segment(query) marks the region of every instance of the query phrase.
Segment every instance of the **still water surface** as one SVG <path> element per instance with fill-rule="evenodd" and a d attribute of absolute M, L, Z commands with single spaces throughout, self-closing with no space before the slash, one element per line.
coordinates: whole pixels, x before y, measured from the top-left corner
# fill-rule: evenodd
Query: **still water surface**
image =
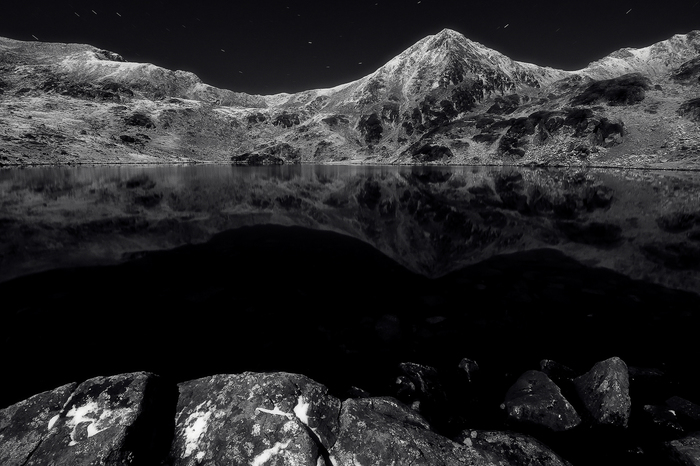
<path fill-rule="evenodd" d="M 339 232 L 367 242 L 412 271 L 434 278 L 498 254 L 541 248 L 554 248 L 590 266 L 607 267 L 633 278 L 700 293 L 700 174 L 695 172 L 583 169 L 531 169 L 507 167 L 318 166 L 314 165 L 251 167 L 205 165 L 201 166 L 154 166 L 60 167 L 0 170 L 0 281 L 48 269 L 77 265 L 118 263 L 129 259 L 140 251 L 169 248 L 206 241 L 219 232 L 255 224 L 293 225 Z"/>

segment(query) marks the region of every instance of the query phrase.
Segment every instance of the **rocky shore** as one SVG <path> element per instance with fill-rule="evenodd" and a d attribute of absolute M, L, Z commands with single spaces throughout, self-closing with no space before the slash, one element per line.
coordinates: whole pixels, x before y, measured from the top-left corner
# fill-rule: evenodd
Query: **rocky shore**
<path fill-rule="evenodd" d="M 3 334 L 2 351 L 13 356 L 4 362 L 0 423 L 0 465 L 120 464 L 517 464 L 628 465 L 698 464 L 699 422 L 696 337 L 700 296 L 633 279 L 607 269 L 587 266 L 551 249 L 502 254 L 434 280 L 412 273 L 364 242 L 336 233 L 262 224 L 218 234 L 207 243 L 142 254 L 121 265 L 52 270 L 0 283 Z"/>
<path fill-rule="evenodd" d="M 434 368 L 408 363 L 400 365 L 404 374 L 396 380 L 396 396 L 372 396 L 358 388 L 351 398 L 337 398 L 324 386 L 305 376 L 283 372 L 216 375 L 174 384 L 152 374 L 143 372 L 92 378 L 80 384 L 72 383 L 31 397 L 0 411 L 0 462 L 5 466 L 114 464 L 119 465 L 339 465 L 493 465 L 666 464 L 697 465 L 700 459 L 700 406 L 675 396 L 658 406 L 631 402 L 630 391 L 640 393 L 651 379 L 663 377 L 655 371 L 628 368 L 623 360 L 615 357 L 597 363 L 586 373 L 572 379 L 574 371 L 547 359 L 541 362 L 541 370 L 530 370 L 521 375 L 503 397 L 504 424 L 499 431 L 467 427 L 450 435 L 438 428 L 466 413 L 442 385 L 442 377 Z M 478 363 L 471 361 L 461 364 L 463 398 L 485 381 L 478 381 Z M 476 397 L 471 403 L 484 403 Z"/>

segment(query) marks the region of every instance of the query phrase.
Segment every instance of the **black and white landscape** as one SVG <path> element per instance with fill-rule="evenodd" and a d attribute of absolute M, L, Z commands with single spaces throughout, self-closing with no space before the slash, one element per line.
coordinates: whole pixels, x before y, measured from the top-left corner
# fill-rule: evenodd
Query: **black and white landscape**
<path fill-rule="evenodd" d="M 562 71 L 514 61 L 449 29 L 418 42 L 369 76 L 335 88 L 269 96 L 246 95 L 205 85 L 194 74 L 125 61 L 116 53 L 82 45 L 0 40 L 0 172 L 0 287 L 3 359 L 0 410 L 0 464 L 5 465 L 381 465 L 388 464 L 487 465 L 700 464 L 700 383 L 696 377 L 700 298 L 700 136 L 698 119 L 700 34 L 692 31 L 640 49 L 622 49 L 578 71 Z"/>
<path fill-rule="evenodd" d="M 261 164 L 296 163 L 469 164 L 644 167 L 649 168 L 694 168 L 698 162 L 698 105 L 700 32 L 683 33 L 644 48 L 619 50 L 579 71 L 563 71 L 515 61 L 449 29 L 423 39 L 368 76 L 333 88 L 266 96 L 244 94 L 207 86 L 191 73 L 164 69 L 150 64 L 126 62 L 119 54 L 83 45 L 0 40 L 0 87 L 3 104 L 0 110 L 1 164 L 229 162 Z"/>

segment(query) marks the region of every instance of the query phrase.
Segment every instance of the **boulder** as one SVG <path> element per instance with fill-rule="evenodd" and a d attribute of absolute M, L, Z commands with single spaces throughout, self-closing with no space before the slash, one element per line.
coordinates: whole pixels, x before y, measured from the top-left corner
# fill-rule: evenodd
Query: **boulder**
<path fill-rule="evenodd" d="M 646 422 L 650 425 L 651 431 L 666 438 L 676 438 L 684 434 L 684 430 L 679 422 L 675 411 L 666 406 L 646 405 L 643 408 Z"/>
<path fill-rule="evenodd" d="M 77 466 L 99 464 L 154 464 L 164 457 L 172 428 L 170 405 L 174 398 L 158 376 L 142 372 L 108 377 L 95 377 L 80 384 L 63 405 L 58 413 L 45 420 L 53 411 L 48 412 L 31 426 L 48 431 L 24 463 L 18 463 L 28 466 Z M 53 406 L 57 405 L 72 386 L 64 386 L 54 391 L 56 395 Z"/>
<path fill-rule="evenodd" d="M 533 425 L 553 431 L 563 431 L 568 430 L 580 424 L 581 420 L 577 412 L 561 393 L 559 387 L 543 372 L 532 370 L 524 373 L 508 391 L 505 397 L 504 406 L 510 419 L 517 422 Z"/>
<path fill-rule="evenodd" d="M 283 373 L 245 373 L 234 375 L 216 375 L 179 384 L 180 397 L 177 404 L 175 432 L 170 455 L 173 466 L 205 463 L 218 464 L 244 464 L 272 466 L 286 464 L 315 465 L 324 461 L 328 464 L 328 450 L 335 444 L 339 428 L 340 401 L 329 395 L 327 388 L 302 375 Z"/>
<path fill-rule="evenodd" d="M 588 412 L 597 424 L 621 427 L 627 427 L 631 408 L 631 402 L 629 392 L 629 377 L 627 365 L 618 357 L 613 357 L 603 361 L 596 363 L 590 371 L 574 380 L 575 387 L 580 398 Z"/>
<path fill-rule="evenodd" d="M 666 405 L 673 410 L 682 422 L 696 429 L 700 429 L 700 406 L 683 398 L 676 396 L 674 396 L 666 400 Z"/>
<path fill-rule="evenodd" d="M 397 378 L 397 397 L 403 402 L 410 405 L 436 427 L 449 421 L 450 416 L 454 414 L 448 405 L 446 392 L 441 382 L 437 370 L 432 367 L 409 362 L 404 362 L 399 365 L 402 375 Z"/>
<path fill-rule="evenodd" d="M 45 440 L 59 415 L 64 405 L 77 385 L 73 382 L 50 391 L 43 392 L 0 411 L 0 464 L 7 466 L 20 466 L 26 464 L 39 445 Z"/>
<path fill-rule="evenodd" d="M 674 81 L 689 83 L 700 82 L 700 57 L 697 57 L 684 63 L 678 68 L 671 73 L 671 79 L 676 80 Z"/>
<path fill-rule="evenodd" d="M 413 384 L 416 388 L 416 396 L 423 398 L 435 398 L 441 400 L 445 398 L 444 391 L 439 380 L 439 377 L 436 369 L 432 367 L 424 365 L 409 362 L 399 363 L 400 370 Z"/>
<path fill-rule="evenodd" d="M 545 445 L 536 439 L 526 435 L 510 432 L 474 430 L 463 431 L 458 438 L 461 443 L 474 448 L 489 457 L 493 466 L 567 466 L 571 464 L 555 453 Z"/>
<path fill-rule="evenodd" d="M 478 363 L 468 358 L 463 358 L 460 362 L 458 366 L 463 372 L 466 376 L 467 380 L 471 383 L 477 380 L 480 369 Z"/>
<path fill-rule="evenodd" d="M 700 466 L 700 432 L 696 432 L 681 439 L 671 441 L 666 443 L 667 450 L 669 455 L 669 459 L 675 464 L 686 466 Z"/>
<path fill-rule="evenodd" d="M 330 461 L 334 466 L 411 464 L 448 466 L 469 464 L 475 466 L 492 464 L 487 455 L 468 445 L 461 445 L 430 430 L 428 423 L 419 415 L 395 399 L 389 397 L 352 399 L 343 402 L 340 418 L 340 429 L 336 443 L 330 450 Z"/>

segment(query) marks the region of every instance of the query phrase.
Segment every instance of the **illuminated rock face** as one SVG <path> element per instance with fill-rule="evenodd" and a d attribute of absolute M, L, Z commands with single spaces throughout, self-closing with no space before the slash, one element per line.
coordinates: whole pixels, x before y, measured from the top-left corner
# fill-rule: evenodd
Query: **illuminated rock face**
<path fill-rule="evenodd" d="M 340 401 L 330 395 L 325 387 L 304 376 L 284 373 L 267 374 L 244 373 L 236 375 L 219 375 L 186 382 L 179 386 L 180 396 L 177 407 L 175 433 L 171 454 L 174 465 L 186 465 L 210 462 L 221 464 L 280 465 L 285 464 L 314 465 L 328 457 L 328 451 L 338 438 Z"/>
<path fill-rule="evenodd" d="M 0 454 L 4 465 L 91 465 L 95 464 L 140 465 L 152 464 L 189 465 L 207 464 L 294 465 L 402 464 L 409 461 L 427 465 L 509 465 L 506 449 L 516 438 L 522 461 L 528 461 L 527 451 L 533 451 L 532 459 L 547 457 L 549 464 L 568 464 L 533 438 L 502 434 L 494 448 L 492 438 L 498 432 L 482 433 L 489 440 L 483 445 L 470 437 L 457 442 L 438 434 L 418 413 L 391 397 L 349 399 L 343 402 L 328 393 L 328 388 L 302 375 L 286 373 L 248 373 L 217 375 L 180 383 L 176 409 L 175 399 L 156 376 L 143 373 L 93 378 L 79 385 L 71 384 L 41 394 L 0 411 Z M 170 451 L 165 448 L 171 438 Z"/>
<path fill-rule="evenodd" d="M 90 379 L 78 385 L 70 384 L 38 395 L 12 406 L 0 412 L 0 457 L 3 465 L 42 465 L 145 464 L 156 460 L 166 453 L 173 421 L 168 417 L 168 407 L 174 400 L 173 391 L 166 388 L 159 377 L 145 373 L 135 373 Z"/>
<path fill-rule="evenodd" d="M 191 73 L 163 69 L 150 64 L 124 62 L 119 55 L 85 45 L 30 43 L 0 39 L 0 109 L 1 164 L 97 162 L 101 163 L 213 161 L 243 164 L 346 163 L 463 164 L 626 165 L 665 168 L 697 168 L 700 143 L 697 128 L 697 77 L 700 34 L 692 31 L 640 49 L 622 49 L 578 71 L 565 71 L 519 62 L 447 28 L 412 45 L 369 76 L 331 88 L 268 96 L 253 96 L 208 86 Z M 571 113 L 587 113 L 585 125 L 570 125 Z M 280 154 L 269 152 L 273 147 L 289 147 Z M 635 159 L 638 155 L 648 157 L 644 164 Z"/>
<path fill-rule="evenodd" d="M 61 386 L 0 410 L 0 456 L 3 466 L 36 465 L 153 465 L 190 466 L 212 464 L 242 464 L 254 466 L 392 464 L 502 466 L 565 466 L 579 464 L 666 464 L 671 460 L 693 465 L 699 451 L 697 430 L 700 407 L 678 396 L 669 398 L 663 406 L 644 406 L 645 415 L 630 419 L 628 367 L 618 356 L 596 363 L 590 371 L 565 384 L 572 370 L 551 361 L 545 367 L 567 374 L 561 382 L 568 397 L 588 412 L 580 419 L 559 388 L 544 372 L 529 369 L 505 393 L 505 403 L 499 408 L 492 392 L 504 387 L 495 373 L 462 384 L 444 371 L 413 363 L 400 364 L 403 374 L 411 374 L 410 382 L 424 395 L 440 391 L 442 396 L 431 403 L 433 421 L 423 415 L 426 396 L 415 396 L 410 406 L 389 395 L 374 395 L 357 388 L 343 401 L 325 386 L 303 375 L 285 372 L 249 372 L 214 375 L 178 383 L 144 372 L 92 378 L 82 383 Z M 448 426 L 437 417 L 454 418 L 465 414 L 464 398 L 478 397 L 477 406 L 495 402 L 487 417 L 463 416 L 458 425 Z M 629 372 L 635 374 L 639 397 L 663 397 L 665 390 L 643 394 L 645 374 L 665 378 L 662 372 L 632 367 Z M 673 417 L 674 429 L 659 430 L 662 412 Z M 498 428 L 486 430 L 472 426 L 485 423 Z M 261 327 L 261 338 L 275 336 Z M 508 418 L 493 414 L 505 410 Z M 644 449 L 632 448 L 628 445 L 644 445 Z"/>

